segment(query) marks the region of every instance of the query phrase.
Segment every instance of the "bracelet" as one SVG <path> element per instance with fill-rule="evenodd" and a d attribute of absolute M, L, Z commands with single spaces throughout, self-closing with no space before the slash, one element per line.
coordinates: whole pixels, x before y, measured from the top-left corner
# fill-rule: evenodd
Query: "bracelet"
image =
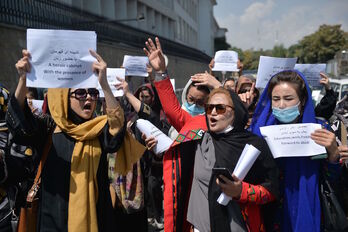
<path fill-rule="evenodd" d="M 166 69 L 166 71 L 162 73 L 155 72 L 155 79 L 156 81 L 160 81 L 166 79 L 168 77 L 168 73 Z"/>

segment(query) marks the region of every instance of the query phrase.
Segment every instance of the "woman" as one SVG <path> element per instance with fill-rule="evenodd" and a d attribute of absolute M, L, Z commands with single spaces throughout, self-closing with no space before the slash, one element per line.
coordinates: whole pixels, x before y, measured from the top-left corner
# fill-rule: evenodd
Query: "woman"
<path fill-rule="evenodd" d="M 278 176 L 276 167 L 268 147 L 265 141 L 252 134 L 244 129 L 248 118 L 248 113 L 237 95 L 222 88 L 213 90 L 209 96 L 206 109 L 208 132 L 206 132 L 201 141 L 197 146 L 195 155 L 193 181 L 192 184 L 187 217 L 188 221 L 199 231 L 263 231 L 264 227 L 259 205 L 273 201 L 277 196 L 277 180 Z M 234 182 L 223 176 L 219 176 L 223 181 L 219 181 L 212 173 L 212 167 L 224 167 L 233 171 L 246 144 L 251 144 L 262 152 L 250 171 L 244 181 L 239 181 L 237 177 L 233 176 Z M 222 192 L 234 199 L 225 207 L 219 204 L 217 200 Z M 209 214 L 210 216 L 210 227 L 209 222 Z"/>
<path fill-rule="evenodd" d="M 278 164 L 283 174 L 283 187 L 280 189 L 284 199 L 280 222 L 282 231 L 320 231 L 320 203 L 318 189 L 318 181 L 320 165 L 321 161 L 312 159 L 309 157 L 298 157 L 294 158 L 283 158 L 277 159 Z M 311 96 L 311 92 L 305 78 L 299 71 L 283 71 L 273 76 L 266 87 L 261 97 L 254 114 L 253 122 L 251 127 L 253 132 L 261 136 L 260 131 L 260 127 L 270 125 L 289 123 L 321 123 L 316 120 Z M 326 147 L 328 154 L 328 161 L 335 163 L 339 158 L 337 146 L 334 134 L 325 129 L 320 129 L 311 134 L 311 138 L 318 144 Z"/>
<path fill-rule="evenodd" d="M 26 73 L 30 71 L 29 52 L 23 49 L 23 58 L 18 61 L 16 65 L 20 78 L 15 94 L 10 99 L 7 121 L 9 128 L 15 139 L 18 143 L 31 145 L 36 148 L 41 156 L 48 137 L 52 135 L 52 143 L 41 176 L 41 201 L 38 218 L 38 231 L 111 231 L 116 227 L 113 215 L 108 179 L 106 153 L 118 151 L 115 170 L 123 173 L 131 169 L 133 164 L 145 150 L 125 133 L 123 111 L 113 96 L 106 78 L 106 64 L 96 52 L 90 51 L 91 55 L 95 57 L 97 61 L 93 63 L 92 70 L 98 74 L 98 80 L 104 93 L 107 109 L 107 116 L 94 117 L 94 112 L 99 94 L 98 89 L 48 89 L 48 105 L 51 116 L 46 115 L 38 117 L 33 115 L 30 111 L 25 98 L 26 90 Z M 132 156 L 128 156 L 129 152 L 125 147 L 132 148 Z"/>

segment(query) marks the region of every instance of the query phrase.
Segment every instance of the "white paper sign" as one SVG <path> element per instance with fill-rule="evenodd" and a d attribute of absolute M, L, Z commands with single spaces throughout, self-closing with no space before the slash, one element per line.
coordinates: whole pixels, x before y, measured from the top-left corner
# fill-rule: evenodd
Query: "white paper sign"
<path fill-rule="evenodd" d="M 116 77 L 118 77 L 124 80 L 125 78 L 125 69 L 123 68 L 107 68 L 107 79 L 110 87 L 113 93 L 114 97 L 119 97 L 124 95 L 124 94 L 123 90 L 117 90 L 114 85 L 120 83 L 120 81 L 118 81 Z M 99 83 L 98 84 L 99 96 L 102 97 L 104 97 L 104 93 Z"/>
<path fill-rule="evenodd" d="M 261 152 L 256 148 L 252 145 L 246 144 L 246 145 L 243 150 L 241 155 L 233 172 L 233 174 L 241 180 L 244 180 L 245 177 L 249 171 Z"/>
<path fill-rule="evenodd" d="M 142 119 L 138 119 L 136 125 L 139 130 L 147 136 L 145 137 L 149 137 L 151 136 L 157 139 L 158 143 L 157 144 L 154 148 L 154 153 L 159 154 L 165 151 L 169 148 L 173 141 L 160 130 L 147 120 Z"/>
<path fill-rule="evenodd" d="M 326 64 L 296 64 L 294 68 L 304 74 L 305 77 L 310 86 L 315 87 L 321 87 L 320 81 L 321 77 L 320 76 L 320 72 L 325 72 L 326 68 Z"/>
<path fill-rule="evenodd" d="M 124 58 L 122 67 L 123 66 L 126 70 L 126 76 L 135 76 L 146 77 L 148 76 L 146 63 L 147 65 L 149 62 L 148 57 L 146 56 L 133 56 L 125 55 Z"/>
<path fill-rule="evenodd" d="M 313 123 L 301 123 L 299 124 L 292 124 L 276 125 L 261 127 L 260 129 L 261 133 L 265 139 L 272 153 L 274 158 L 287 157 L 298 157 L 313 156 L 326 153 L 325 147 L 317 144 L 310 138 L 310 134 L 317 129 L 321 129 L 321 125 Z"/>
<path fill-rule="evenodd" d="M 27 87 L 54 88 L 96 88 L 98 84 L 97 76 L 92 71 L 92 63 L 97 60 L 89 54 L 89 49 L 96 50 L 96 33 L 93 31 L 81 31 L 59 30 L 29 29 L 27 31 L 27 48 L 31 55 L 30 64 L 31 62 L 31 71 L 27 76 Z"/>
<path fill-rule="evenodd" d="M 36 112 L 37 113 L 41 113 L 42 111 L 42 105 L 43 107 L 44 100 L 39 100 L 31 99 L 26 100 L 28 101 L 28 104 L 31 104 L 32 108 L 37 109 Z"/>
<path fill-rule="evenodd" d="M 243 181 L 249 171 L 261 152 L 256 148 L 252 145 L 246 144 L 242 152 L 234 170 L 233 173 L 239 180 Z M 232 198 L 223 193 L 222 192 L 217 200 L 218 203 L 226 206 Z"/>
<path fill-rule="evenodd" d="M 297 58 L 278 58 L 274 57 L 260 56 L 256 82 L 256 87 L 259 88 L 265 88 L 268 82 L 273 75 L 281 71 L 286 70 L 294 69 L 295 63 L 296 65 Z"/>
<path fill-rule="evenodd" d="M 216 51 L 214 58 L 214 66 L 212 69 L 212 71 L 234 71 L 232 72 L 239 71 L 239 70 L 237 66 L 238 58 L 238 53 L 234 51 L 226 50 Z"/>

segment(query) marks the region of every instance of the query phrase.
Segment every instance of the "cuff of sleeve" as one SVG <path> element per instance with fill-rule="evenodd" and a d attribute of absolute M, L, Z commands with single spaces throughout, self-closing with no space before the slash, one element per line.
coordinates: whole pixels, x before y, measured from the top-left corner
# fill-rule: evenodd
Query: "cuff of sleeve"
<path fill-rule="evenodd" d="M 242 191 L 239 199 L 238 200 L 237 198 L 238 202 L 242 203 L 246 203 L 248 198 L 248 191 L 247 191 L 249 187 L 249 184 L 245 182 L 242 182 Z"/>
<path fill-rule="evenodd" d="M 163 73 L 159 73 L 155 72 L 155 81 L 160 81 L 165 79 L 169 77 L 168 72 L 167 71 Z"/>
<path fill-rule="evenodd" d="M 124 118 L 123 111 L 120 105 L 119 105 L 114 109 L 106 109 L 107 118 L 109 126 L 109 133 L 113 136 L 117 134 L 123 126 L 124 124 Z"/>

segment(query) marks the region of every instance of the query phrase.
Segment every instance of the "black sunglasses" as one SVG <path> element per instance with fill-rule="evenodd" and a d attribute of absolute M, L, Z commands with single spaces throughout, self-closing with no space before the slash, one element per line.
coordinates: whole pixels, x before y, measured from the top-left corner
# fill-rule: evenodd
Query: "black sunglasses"
<path fill-rule="evenodd" d="M 87 99 L 87 95 L 88 93 L 93 101 L 99 100 L 98 99 L 99 95 L 99 91 L 97 89 L 93 88 L 88 88 L 90 89 L 77 89 L 74 91 L 70 93 L 70 97 L 71 96 L 77 99 L 82 101 Z M 71 95 L 75 94 L 74 95 L 74 96 Z"/>
<path fill-rule="evenodd" d="M 233 107 L 229 105 L 221 104 L 206 104 L 205 106 L 205 110 L 206 114 L 211 114 L 214 108 L 216 109 L 216 113 L 218 114 L 222 114 L 226 112 L 226 109 L 227 107 L 231 107 L 233 110 Z"/>

